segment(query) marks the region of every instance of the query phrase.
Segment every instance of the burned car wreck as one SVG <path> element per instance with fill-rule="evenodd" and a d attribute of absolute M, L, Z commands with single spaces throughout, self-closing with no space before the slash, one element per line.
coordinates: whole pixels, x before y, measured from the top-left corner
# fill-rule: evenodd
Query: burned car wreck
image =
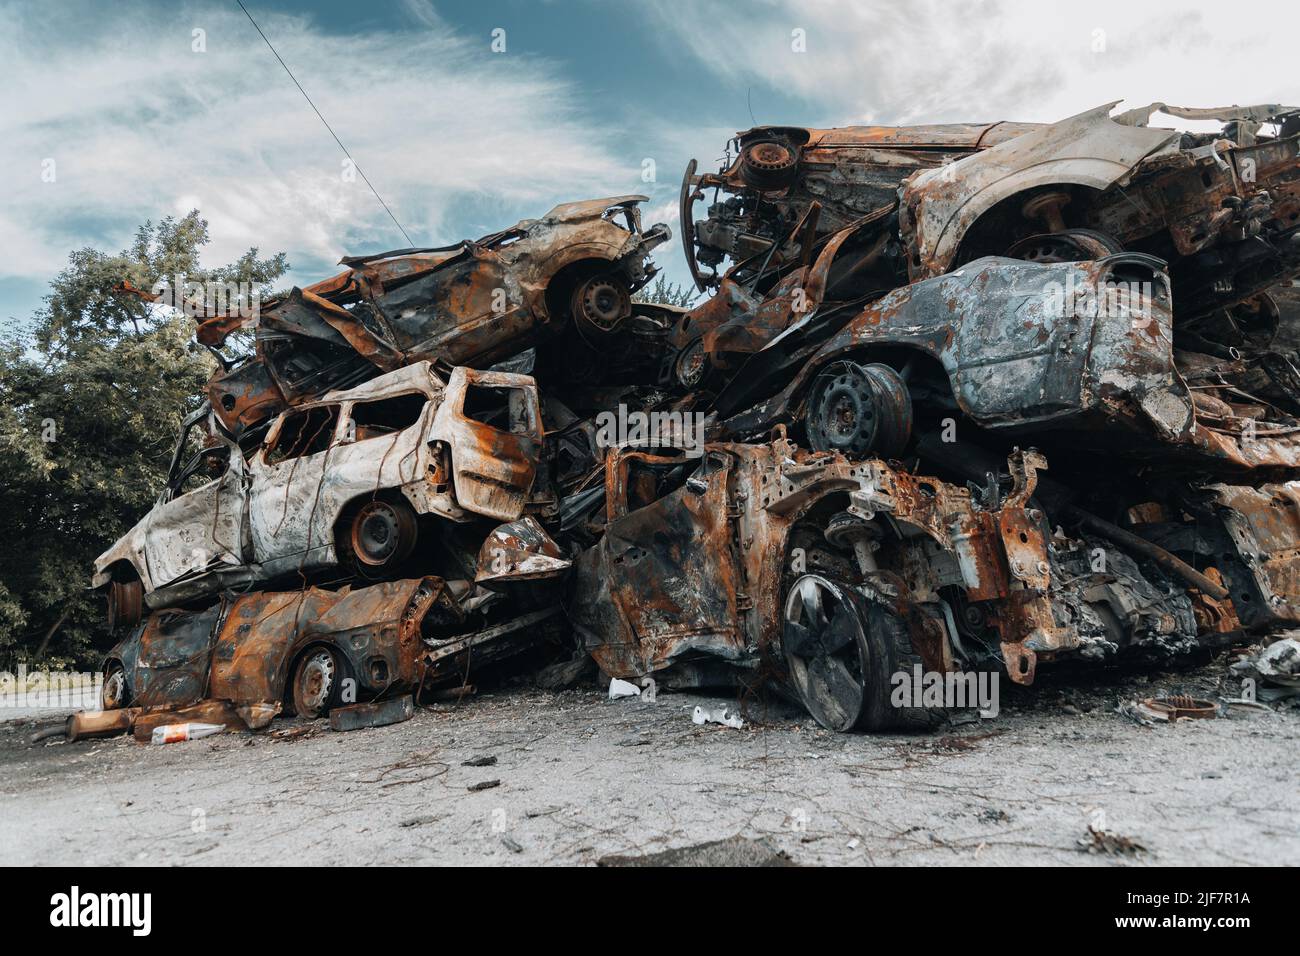
<path fill-rule="evenodd" d="M 236 435 L 262 424 L 286 407 L 421 360 L 481 369 L 540 345 L 542 365 L 554 363 L 571 374 L 587 374 L 613 360 L 638 360 L 632 295 L 656 273 L 648 253 L 671 235 L 666 225 L 642 230 L 638 205 L 645 196 L 625 196 L 563 204 L 537 220 L 525 220 L 492 235 L 442 248 L 408 249 L 341 260 L 347 271 L 263 305 L 256 322 L 254 355 L 238 360 L 223 359 L 223 369 L 209 382 L 208 397 L 225 430 Z M 215 350 L 250 321 L 238 316 L 200 322 L 196 338 Z"/>
<path fill-rule="evenodd" d="M 432 521 L 463 522 L 484 518 L 510 522 L 522 517 L 535 483 L 542 442 L 541 413 L 535 384 L 529 376 L 456 368 L 444 382 L 426 361 L 404 367 L 351 389 L 334 391 L 282 413 L 248 458 L 214 421 L 208 421 L 210 441 L 196 455 L 195 465 L 177 469 L 155 508 L 97 562 L 93 586 L 108 588 L 113 620 L 136 624 L 142 601 L 153 610 L 210 596 L 225 587 L 263 585 L 289 575 L 345 567 L 362 579 L 388 577 L 403 566 Z M 205 404 L 192 424 L 213 417 Z M 179 461 L 186 438 L 183 434 L 174 461 Z"/>
<path fill-rule="evenodd" d="M 890 679 L 899 672 L 995 673 L 1029 686 L 1041 665 L 1164 660 L 1271 636 L 1300 622 L 1300 318 L 1290 282 L 1300 270 L 1300 110 L 1276 106 L 1197 111 L 1160 105 L 1115 114 L 1112 104 L 1057 123 L 809 130 L 764 127 L 738 135 L 736 160 L 682 184 L 682 225 L 691 274 L 712 296 L 688 309 L 634 302 L 667 227 L 641 228 L 635 196 L 569 204 L 474 243 L 343 260 L 349 271 L 268 304 L 256 320 L 205 319 L 196 335 L 223 358 L 175 451 L 171 477 L 155 509 L 96 562 L 94 579 L 125 637 L 106 662 L 105 706 L 147 713 L 222 701 L 250 728 L 280 713 L 312 716 L 469 682 L 471 668 L 525 659 L 538 642 L 592 658 L 605 679 L 654 680 L 663 688 L 774 689 L 833 730 L 933 727 L 943 713 L 889 702 Z M 1191 134 L 1148 126 L 1152 113 L 1224 124 L 1219 133 Z M 716 192 L 706 220 L 691 221 L 707 189 Z M 253 353 L 231 360 L 222 350 L 252 339 Z"/>
<path fill-rule="evenodd" d="M 1174 284 L 1177 315 L 1183 323 L 1258 325 L 1276 314 L 1266 290 L 1300 268 L 1300 186 L 1295 161 L 1300 142 L 1300 108 L 1271 105 L 1190 110 L 1158 103 L 1112 115 L 1114 102 L 1052 124 L 1001 123 L 911 127 L 864 127 L 827 130 L 763 127 L 736 134 L 720 172 L 699 174 L 693 160 L 682 182 L 680 219 L 690 269 L 699 288 L 719 292 L 685 319 L 674 344 L 681 350 L 727 321 L 751 325 L 750 337 L 766 342 L 784 329 L 770 304 L 791 274 L 833 248 L 835 261 L 822 270 L 834 301 L 878 296 L 913 281 L 940 275 L 988 255 L 1044 262 L 1097 259 L 1122 251 L 1143 252 L 1164 262 Z M 1191 134 L 1148 125 L 1156 112 L 1189 120 L 1221 122 L 1220 132 Z M 705 219 L 695 220 L 695 206 L 712 192 Z"/>

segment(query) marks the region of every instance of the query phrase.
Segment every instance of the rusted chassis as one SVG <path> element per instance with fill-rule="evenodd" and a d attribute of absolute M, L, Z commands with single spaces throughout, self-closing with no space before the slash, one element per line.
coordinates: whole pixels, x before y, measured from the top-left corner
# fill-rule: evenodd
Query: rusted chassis
<path fill-rule="evenodd" d="M 207 394 L 223 426 L 234 435 L 264 421 L 284 408 L 422 359 L 481 369 L 573 330 L 577 346 L 598 350 L 627 332 L 632 311 L 630 296 L 657 272 L 648 254 L 671 235 L 666 225 L 642 229 L 638 205 L 646 196 L 622 196 L 559 205 L 539 219 L 522 221 L 501 232 L 448 247 L 398 250 L 377 255 L 342 259 L 347 271 L 263 305 L 257 321 L 257 356 L 212 376 Z M 216 348 L 249 319 L 218 319 L 202 322 L 196 336 L 201 343 Z"/>
<path fill-rule="evenodd" d="M 116 706 L 173 710 L 208 700 L 229 701 L 244 713 L 259 713 L 267 720 L 291 703 L 288 686 L 298 662 L 313 648 L 329 648 L 340 671 L 335 677 L 354 680 L 358 701 L 412 692 L 431 679 L 423 637 L 431 625 L 441 625 L 458 617 L 454 601 L 440 578 L 427 577 L 331 591 L 315 588 L 294 592 L 258 592 L 226 596 L 204 611 L 163 611 L 154 613 L 109 652 L 105 662 L 106 676 L 120 667 L 126 685 L 113 702 Z"/>
<path fill-rule="evenodd" d="M 931 669 L 948 670 L 953 661 L 940 624 L 922 610 L 928 595 L 905 583 L 894 570 L 866 572 L 807 533 L 824 531 L 825 513 L 804 528 L 802 523 L 817 510 L 857 514 L 865 523 L 885 514 L 956 561 L 953 573 L 975 600 L 995 602 L 999 609 L 1004 651 L 1013 680 L 1032 681 L 1036 646 L 1064 647 L 1068 639 L 1053 623 L 1045 571 L 1048 558 L 1040 521 L 1029 515 L 1022 495 L 996 513 L 979 510 L 966 490 L 892 469 L 880 461 L 851 462 L 838 455 L 809 453 L 781 438 L 767 445 L 710 444 L 697 471 L 674 492 L 634 510 L 638 471 L 675 466 L 680 461 L 633 452 L 612 456 L 607 464 L 608 526 L 603 540 L 578 559 L 571 621 L 604 672 L 623 679 L 655 674 L 681 685 L 727 682 L 732 667 L 755 672 L 765 660 L 781 671 L 782 602 L 794 578 L 816 569 L 870 590 L 906 616 L 915 647 Z"/>
<path fill-rule="evenodd" d="M 767 444 L 713 443 L 676 489 L 656 499 L 646 493 L 684 463 L 678 458 L 623 451 L 606 460 L 607 528 L 604 538 L 577 560 L 571 621 L 603 672 L 630 680 L 650 675 L 676 687 L 729 684 L 773 676 L 821 718 L 803 683 L 793 679 L 791 640 L 808 641 L 790 610 L 806 583 L 853 592 L 852 606 L 874 610 L 864 623 L 900 620 L 905 635 L 878 665 L 887 675 L 911 659 L 936 672 L 1001 667 L 1015 683 L 1031 684 L 1039 663 L 1070 658 L 1096 660 L 1132 652 L 1180 653 L 1219 642 L 1238 625 L 1230 605 L 1188 588 L 1137 553 L 1136 559 L 1104 538 L 1084 533 L 1052 539 L 1051 525 L 1035 495 L 1044 458 L 1033 452 L 1015 452 L 1007 464 L 1012 478 L 1010 492 L 1000 497 L 902 470 L 875 459 L 854 462 L 834 453 L 809 453 L 780 437 Z M 885 693 L 878 668 L 870 679 L 865 666 L 857 676 L 869 693 Z M 1104 553 L 1106 573 L 1088 564 Z"/>

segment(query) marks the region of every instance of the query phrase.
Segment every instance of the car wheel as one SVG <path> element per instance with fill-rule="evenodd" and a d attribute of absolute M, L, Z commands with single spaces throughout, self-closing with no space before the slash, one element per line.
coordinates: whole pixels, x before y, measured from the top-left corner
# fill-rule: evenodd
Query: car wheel
<path fill-rule="evenodd" d="M 790 146 L 784 143 L 773 141 L 762 141 L 750 144 L 743 150 L 741 160 L 741 175 L 749 185 L 762 189 L 777 188 L 785 186 L 793 177 L 797 168 L 798 158 L 796 151 Z"/>
<path fill-rule="evenodd" d="M 107 596 L 107 617 L 110 630 L 114 630 L 120 627 L 133 627 L 141 622 L 143 611 L 143 587 L 140 579 L 136 578 L 128 581 L 113 580 L 109 586 Z"/>
<path fill-rule="evenodd" d="M 350 551 L 359 571 L 365 577 L 381 577 L 395 570 L 413 551 L 418 533 L 418 522 L 414 512 L 406 502 L 393 502 L 375 499 L 362 505 L 352 519 L 349 538 Z"/>
<path fill-rule="evenodd" d="M 849 585 L 817 574 L 804 574 L 793 582 L 787 594 L 783 616 L 782 647 L 792 688 L 813 718 L 821 725 L 833 731 L 903 729 L 928 729 L 945 719 L 942 709 L 892 706 L 893 674 L 902 671 L 911 679 L 913 666 L 921 661 L 913 651 L 905 622 L 891 609 L 867 598 Z"/>
<path fill-rule="evenodd" d="M 818 375 L 813 384 L 807 406 L 806 421 L 809 444 L 817 451 L 835 451 L 855 460 L 871 455 L 887 458 L 901 454 L 911 436 L 913 412 L 907 385 L 896 371 L 888 366 L 877 364 L 861 365 L 847 360 L 834 363 Z"/>
<path fill-rule="evenodd" d="M 1058 232 L 1031 235 L 1013 244 L 1005 253 L 1006 257 L 1041 263 L 1057 263 L 1096 260 L 1125 251 L 1117 241 L 1103 233 L 1085 229 L 1069 229 Z"/>
<path fill-rule="evenodd" d="M 113 710 L 125 707 L 129 702 L 129 694 L 126 683 L 126 676 L 123 666 L 119 663 L 115 662 L 106 669 L 103 680 L 101 691 L 101 710 Z"/>
<path fill-rule="evenodd" d="M 327 714 L 330 709 L 340 703 L 344 669 L 336 652 L 327 647 L 320 646 L 309 649 L 299 660 L 292 678 L 291 694 L 294 712 L 298 717 L 313 719 Z"/>
<path fill-rule="evenodd" d="M 575 288 L 571 302 L 571 308 L 579 331 L 587 342 L 594 347 L 618 330 L 631 314 L 631 297 L 626 285 L 622 280 L 610 275 L 595 275 L 585 280 Z"/>

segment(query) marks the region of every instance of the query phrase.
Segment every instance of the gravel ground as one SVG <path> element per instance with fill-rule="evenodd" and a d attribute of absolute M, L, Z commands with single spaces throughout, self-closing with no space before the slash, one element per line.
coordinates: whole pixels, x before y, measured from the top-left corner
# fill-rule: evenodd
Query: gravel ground
<path fill-rule="evenodd" d="M 1001 714 L 993 720 L 968 719 L 929 735 L 835 735 L 780 703 L 750 710 L 744 729 L 692 723 L 692 708 L 733 703 L 725 698 L 659 692 L 657 701 L 610 700 L 589 687 L 552 694 L 520 686 L 421 712 L 408 723 L 339 735 L 320 722 L 276 721 L 273 735 L 227 735 L 163 747 L 142 746 L 127 738 L 30 746 L 31 718 L 0 723 L 0 864 L 588 864 L 741 837 L 741 863 L 767 856 L 800 864 L 1114 864 L 1278 864 L 1300 860 L 1300 826 L 1296 813 L 1300 709 L 1280 703 L 1268 712 L 1234 707 L 1225 718 L 1150 727 L 1115 712 L 1119 703 L 1158 693 L 1184 691 L 1212 697 L 1232 686 L 1222 662 L 1175 673 L 1095 676 L 1086 684 L 1042 674 L 1033 689 L 1003 689 Z M 1108 853 L 1082 849 L 1090 825 L 1107 832 Z"/>

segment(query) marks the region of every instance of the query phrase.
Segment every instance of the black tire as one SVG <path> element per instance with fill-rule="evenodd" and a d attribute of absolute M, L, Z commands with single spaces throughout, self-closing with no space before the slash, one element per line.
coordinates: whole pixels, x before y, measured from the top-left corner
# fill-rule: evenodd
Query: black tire
<path fill-rule="evenodd" d="M 815 451 L 836 451 L 853 460 L 873 456 L 885 458 L 896 457 L 903 452 L 911 438 L 913 415 L 912 401 L 906 384 L 897 371 L 886 365 L 837 361 L 818 374 L 811 387 L 805 413 L 806 426 L 809 444 Z"/>
<path fill-rule="evenodd" d="M 137 576 L 126 580 L 114 580 L 109 583 L 107 594 L 107 619 L 110 632 L 120 627 L 134 627 L 139 624 L 143 616 L 143 584 Z"/>
<path fill-rule="evenodd" d="M 810 714 L 822 726 L 835 731 L 930 730 L 947 719 L 942 708 L 893 707 L 894 674 L 903 672 L 910 682 L 914 665 L 923 663 L 913 649 L 905 622 L 887 606 L 865 597 L 852 586 L 817 575 L 805 574 L 792 584 L 786 595 L 782 645 L 792 688 Z M 811 613 L 800 622 L 792 609 L 811 610 L 811 605 L 804 594 L 811 586 L 823 595 L 824 622 L 819 630 Z"/>
<path fill-rule="evenodd" d="M 304 651 L 295 664 L 286 696 L 286 702 L 294 715 L 307 719 L 313 719 L 327 715 L 329 711 L 343 702 L 343 682 L 351 676 L 345 661 L 338 651 L 324 645 L 315 645 Z"/>

